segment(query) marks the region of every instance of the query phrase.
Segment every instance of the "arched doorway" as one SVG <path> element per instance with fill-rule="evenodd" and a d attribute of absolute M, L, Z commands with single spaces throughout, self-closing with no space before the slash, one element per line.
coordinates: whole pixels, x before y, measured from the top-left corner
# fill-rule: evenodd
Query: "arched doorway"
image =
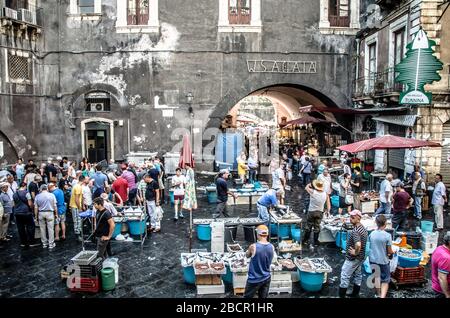
<path fill-rule="evenodd" d="M 336 147 L 351 140 L 350 127 L 344 129 L 340 123 L 350 124 L 351 120 L 343 119 L 344 114 L 335 114 L 332 110 L 338 108 L 337 104 L 330 98 L 318 91 L 304 86 L 289 84 L 271 86 L 256 90 L 240 100 L 225 113 L 226 108 L 221 107 L 216 109 L 211 117 L 210 123 L 215 121 L 217 117 L 222 116 L 220 128 L 228 131 L 219 133 L 215 151 L 215 163 L 227 160 L 226 165 L 236 166 L 235 158 L 239 153 L 244 152 L 248 155 L 256 148 L 270 157 L 278 154 L 277 149 L 271 149 L 271 145 L 277 146 L 280 141 L 288 143 L 302 143 L 308 147 L 312 144 L 311 150 L 317 148 L 314 156 L 322 156 L 332 155 Z M 315 118 L 322 122 L 316 125 L 321 127 L 312 139 L 307 136 L 311 131 L 313 124 L 308 124 L 301 127 L 297 126 L 286 129 L 279 129 L 280 124 L 311 114 Z M 316 109 L 326 109 L 323 111 L 306 113 L 305 106 L 312 106 Z M 261 142 L 261 135 L 267 142 Z M 330 113 L 325 111 L 330 108 Z M 321 124 L 327 122 L 325 126 Z"/>
<path fill-rule="evenodd" d="M 109 161 L 115 159 L 114 146 L 114 121 L 106 118 L 95 117 L 81 121 L 82 156 L 87 158 L 89 162 L 99 162 L 103 160 Z"/>

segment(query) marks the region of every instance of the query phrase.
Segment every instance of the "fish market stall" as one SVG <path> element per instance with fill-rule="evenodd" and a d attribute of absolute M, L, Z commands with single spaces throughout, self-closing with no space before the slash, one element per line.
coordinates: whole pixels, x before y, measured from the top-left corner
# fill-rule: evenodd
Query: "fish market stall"
<path fill-rule="evenodd" d="M 280 252 L 280 245 L 282 237 L 289 236 L 290 232 L 290 226 L 298 224 L 301 228 L 302 223 L 302 219 L 297 214 L 290 210 L 289 206 L 279 206 L 279 208 L 273 209 L 269 211 L 271 219 L 271 223 L 275 225 L 277 233 L 277 248 Z M 291 248 L 296 248 L 291 241 L 290 243 L 285 242 L 284 246 L 282 245 L 281 247 L 288 251 Z M 286 244 L 292 244 L 289 246 Z M 272 232 L 272 229 L 269 231 Z M 301 244 L 300 248 L 301 250 Z"/>
<path fill-rule="evenodd" d="M 297 267 L 298 271 L 299 279 L 301 286 L 305 291 L 313 292 L 317 292 L 322 289 L 323 283 L 327 281 L 327 274 L 332 272 L 332 269 L 329 265 L 324 258 L 305 258 L 295 257 L 294 262 Z"/>
<path fill-rule="evenodd" d="M 246 218 L 241 218 L 217 218 L 216 220 L 212 219 L 202 219 L 198 218 L 193 220 L 193 224 L 197 226 L 197 232 L 199 240 L 209 240 L 211 239 L 210 235 L 204 235 L 205 231 L 206 232 L 210 233 L 211 225 L 212 222 L 224 222 L 225 230 L 225 241 L 230 241 L 229 234 L 235 241 L 237 233 L 237 229 L 241 226 L 244 231 L 244 236 L 246 241 L 252 243 L 256 241 L 255 230 L 256 226 L 264 223 L 263 220 L 258 217 Z"/>
<path fill-rule="evenodd" d="M 345 246 L 346 236 L 347 238 L 346 232 L 354 228 L 350 221 L 350 217 L 347 215 L 335 215 L 337 216 L 332 216 L 322 219 L 321 228 L 319 237 L 319 241 L 323 243 L 328 242 L 336 242 L 337 246 L 341 247 Z M 366 214 L 361 218 L 361 223 L 369 232 L 378 228 L 375 221 L 375 217 Z M 386 230 L 392 230 L 392 220 L 388 218 L 387 223 Z"/>
<path fill-rule="evenodd" d="M 113 237 L 117 242 L 137 242 L 141 243 L 141 247 L 143 245 L 147 236 L 146 215 L 145 211 L 142 207 L 138 206 L 131 206 L 123 209 L 117 216 L 113 216 L 113 219 L 116 225 L 114 230 Z M 123 235 L 122 231 L 123 227 L 121 226 L 126 224 L 128 229 L 128 233 Z M 132 238 L 133 235 L 136 238 Z"/>
<path fill-rule="evenodd" d="M 258 189 L 247 187 L 239 189 L 230 189 L 230 191 L 238 196 L 236 198 L 232 197 L 229 197 L 227 203 L 229 205 L 249 205 L 249 209 L 251 209 L 251 206 L 255 204 L 264 193 L 268 191 L 269 188 L 263 187 L 265 188 L 258 188 Z M 249 185 L 247 186 L 251 186 L 253 185 Z"/>
<path fill-rule="evenodd" d="M 360 197 L 361 211 L 363 214 L 368 213 L 375 213 L 379 205 L 379 193 L 375 191 L 364 191 L 359 195 Z"/>

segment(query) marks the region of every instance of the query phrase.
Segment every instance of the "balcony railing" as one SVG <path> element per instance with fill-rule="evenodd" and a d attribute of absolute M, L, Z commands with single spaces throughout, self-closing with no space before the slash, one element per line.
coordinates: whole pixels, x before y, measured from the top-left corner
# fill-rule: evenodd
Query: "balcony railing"
<path fill-rule="evenodd" d="M 402 92 L 403 90 L 403 84 L 395 82 L 395 73 L 394 68 L 390 68 L 381 72 L 373 73 L 367 76 L 359 78 L 355 81 L 354 93 L 353 96 L 358 97 L 376 95 L 383 95 Z"/>
<path fill-rule="evenodd" d="M 20 22 L 24 22 L 31 25 L 39 26 L 43 26 L 43 9 L 35 6 L 28 3 L 28 1 L 22 0 L 18 0 L 10 4 L 6 3 L 0 10 L 0 17 L 13 20 Z"/>

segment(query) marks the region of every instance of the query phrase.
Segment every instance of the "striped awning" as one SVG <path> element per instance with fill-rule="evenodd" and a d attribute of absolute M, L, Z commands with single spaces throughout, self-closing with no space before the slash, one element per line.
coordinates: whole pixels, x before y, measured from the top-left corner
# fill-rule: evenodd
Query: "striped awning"
<path fill-rule="evenodd" d="M 410 127 L 414 126 L 417 119 L 417 115 L 397 115 L 395 116 L 377 116 L 372 118 L 373 120 L 388 123 L 395 124 L 397 125 Z"/>

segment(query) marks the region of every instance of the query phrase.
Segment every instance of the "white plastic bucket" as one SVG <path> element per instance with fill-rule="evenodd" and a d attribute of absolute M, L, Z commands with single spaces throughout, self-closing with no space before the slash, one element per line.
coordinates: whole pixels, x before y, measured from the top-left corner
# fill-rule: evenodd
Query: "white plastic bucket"
<path fill-rule="evenodd" d="M 119 280 L 119 269 L 118 258 L 108 258 L 104 260 L 103 264 L 103 268 L 105 268 L 109 267 L 114 269 L 115 277 L 115 284 L 117 284 Z"/>

